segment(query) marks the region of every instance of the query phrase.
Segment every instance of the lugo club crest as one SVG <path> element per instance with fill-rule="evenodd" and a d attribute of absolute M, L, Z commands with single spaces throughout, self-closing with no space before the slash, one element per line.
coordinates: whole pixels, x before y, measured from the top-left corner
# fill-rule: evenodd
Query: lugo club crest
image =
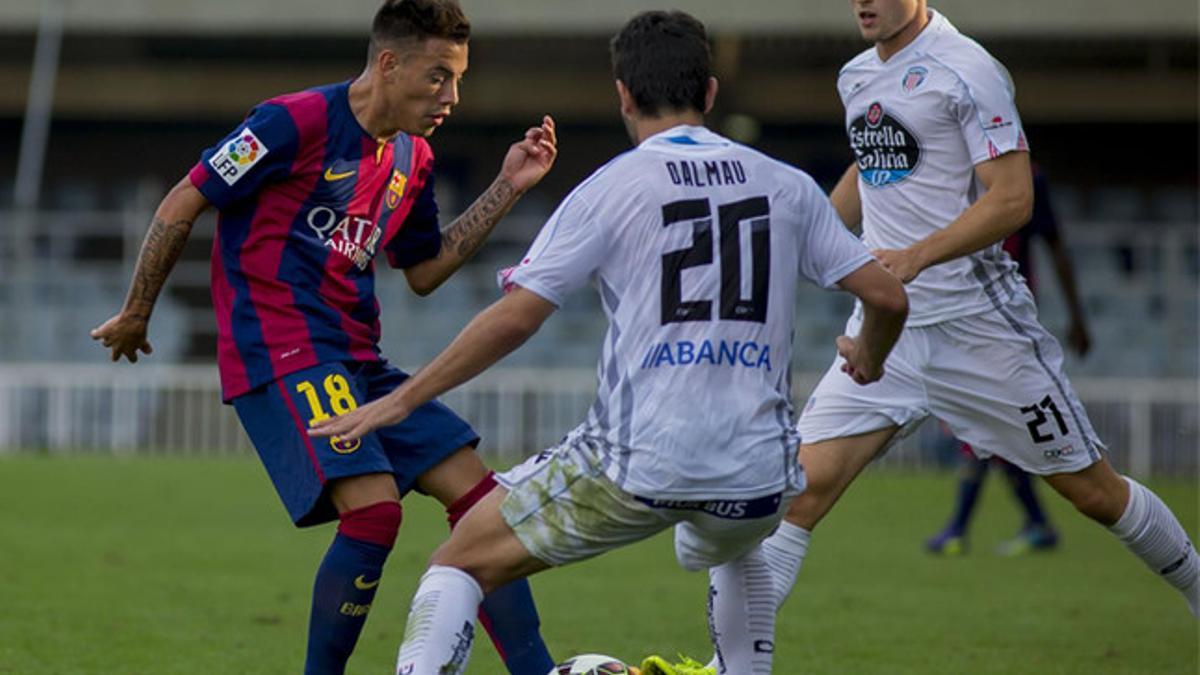
<path fill-rule="evenodd" d="M 879 102 L 872 102 L 864 114 L 851 121 L 848 132 L 851 147 L 855 154 L 857 166 L 863 181 L 872 187 L 884 187 L 902 182 L 916 169 L 920 161 L 921 151 L 918 140 L 899 120 L 887 113 Z"/>

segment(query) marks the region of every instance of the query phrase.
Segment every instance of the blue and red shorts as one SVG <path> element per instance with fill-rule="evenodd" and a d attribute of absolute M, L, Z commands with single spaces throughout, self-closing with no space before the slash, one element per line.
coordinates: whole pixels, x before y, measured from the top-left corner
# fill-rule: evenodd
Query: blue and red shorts
<path fill-rule="evenodd" d="M 416 478 L 462 447 L 476 445 L 480 438 L 468 424 L 437 400 L 423 405 L 401 423 L 374 431 L 353 443 L 335 439 L 309 437 L 306 430 L 316 421 L 343 413 L 390 393 L 408 378 L 407 374 L 383 362 L 330 362 L 296 372 L 235 398 L 232 402 L 283 503 L 297 526 L 307 526 L 334 520 L 338 516 L 329 496 L 328 486 L 336 479 L 372 473 L 392 473 L 401 496 L 413 489 Z"/>

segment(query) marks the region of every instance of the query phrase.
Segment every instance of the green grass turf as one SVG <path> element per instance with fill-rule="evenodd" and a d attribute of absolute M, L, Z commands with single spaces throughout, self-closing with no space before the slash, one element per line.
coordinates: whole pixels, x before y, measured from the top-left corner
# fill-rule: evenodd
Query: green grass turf
<path fill-rule="evenodd" d="M 294 532 L 257 462 L 249 459 L 113 459 L 25 457 L 0 458 L 0 674 L 299 673 L 302 667 L 310 579 L 333 532 L 330 526 Z M 961 559 L 937 559 L 922 552 L 921 541 L 941 524 L 949 510 L 955 483 L 951 475 L 878 473 L 864 475 L 819 529 L 801 579 L 778 624 L 776 674 L 821 673 L 1198 673 L 1198 626 L 1176 592 L 1153 576 L 1114 539 L 1041 489 L 1064 536 L 1061 551 L 1015 559 L 997 558 L 990 550 L 1016 529 L 1018 517 L 999 475 L 989 481 L 974 528 L 973 550 Z M 669 536 L 661 537 L 577 566 L 545 573 L 534 580 L 547 642 L 558 657 L 597 650 L 635 661 L 649 651 L 707 656 L 704 610 L 706 576 L 675 567 Z M 406 503 L 405 525 L 350 673 L 390 673 L 412 591 L 428 554 L 445 533 L 444 515 L 431 500 L 413 495 Z M 1152 483 L 1196 538 L 1198 489 L 1193 480 Z M 475 648 L 471 673 L 503 673 L 488 643 Z"/>

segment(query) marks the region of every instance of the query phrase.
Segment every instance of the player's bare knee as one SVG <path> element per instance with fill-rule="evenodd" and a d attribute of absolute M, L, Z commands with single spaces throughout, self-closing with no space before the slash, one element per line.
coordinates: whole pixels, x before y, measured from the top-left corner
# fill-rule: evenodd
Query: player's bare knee
<path fill-rule="evenodd" d="M 802 494 L 793 499 L 785 516 L 785 520 L 793 525 L 809 530 L 813 529 L 832 506 L 837 493 L 819 486 L 815 491 L 810 484 Z"/>
<path fill-rule="evenodd" d="M 431 566 L 440 566 L 456 568 L 471 576 L 486 594 L 500 584 L 498 571 L 492 561 L 488 560 L 486 556 L 475 556 L 468 550 L 456 545 L 454 541 L 448 541 L 434 551 L 429 560 Z"/>
<path fill-rule="evenodd" d="M 468 561 L 464 555 L 465 550 L 457 543 L 454 533 L 450 538 L 437 547 L 430 556 L 429 561 L 429 565 L 434 565 L 452 567 L 466 570 Z"/>
<path fill-rule="evenodd" d="M 400 502 L 400 495 L 393 476 L 387 473 L 375 473 L 343 478 L 334 481 L 329 489 L 329 498 L 339 513 L 360 509 L 381 502 Z"/>
<path fill-rule="evenodd" d="M 1047 483 L 1074 505 L 1079 512 L 1105 526 L 1110 526 L 1116 523 L 1123 514 L 1128 502 L 1129 491 L 1126 483 L 1111 467 L 1106 460 L 1102 460 L 1077 473 L 1045 476 Z"/>
<path fill-rule="evenodd" d="M 488 475 L 488 470 L 471 446 L 464 446 L 419 476 L 416 482 L 421 491 L 433 497 L 445 506 L 449 507 L 473 488 Z"/>
<path fill-rule="evenodd" d="M 1118 521 L 1124 509 L 1125 501 L 1122 495 L 1113 490 L 1106 490 L 1102 485 L 1088 485 L 1082 488 L 1074 490 L 1071 494 L 1066 495 L 1078 511 L 1089 518 L 1096 521 L 1105 526 L 1110 526 Z"/>

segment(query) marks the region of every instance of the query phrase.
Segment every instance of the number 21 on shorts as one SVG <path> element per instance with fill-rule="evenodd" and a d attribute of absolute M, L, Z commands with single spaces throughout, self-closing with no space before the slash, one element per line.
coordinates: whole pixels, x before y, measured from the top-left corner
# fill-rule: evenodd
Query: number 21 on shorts
<path fill-rule="evenodd" d="M 1031 416 L 1026 419 L 1026 424 L 1032 439 L 1036 443 L 1050 442 L 1056 438 L 1052 428 L 1048 430 L 1043 430 L 1043 426 L 1051 419 L 1045 413 L 1050 412 L 1056 424 L 1060 437 L 1066 436 L 1069 432 L 1065 420 L 1051 396 L 1047 395 L 1040 402 L 1019 408 L 1022 415 Z"/>

